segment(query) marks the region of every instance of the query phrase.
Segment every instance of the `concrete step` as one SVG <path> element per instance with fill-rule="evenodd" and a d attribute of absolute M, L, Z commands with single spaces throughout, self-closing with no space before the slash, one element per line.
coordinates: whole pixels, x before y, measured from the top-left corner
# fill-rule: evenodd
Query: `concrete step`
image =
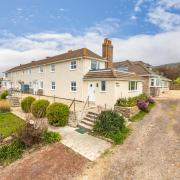
<path fill-rule="evenodd" d="M 84 119 L 80 122 L 82 123 L 92 127 L 94 126 L 94 122 Z"/>
<path fill-rule="evenodd" d="M 91 119 L 95 119 L 99 116 L 96 115 L 88 114 L 85 116 Z"/>
<path fill-rule="evenodd" d="M 87 115 L 93 116 L 97 116 L 96 117 L 100 114 L 94 112 L 88 111 Z"/>
<path fill-rule="evenodd" d="M 93 123 L 97 120 L 93 118 L 90 118 L 86 116 L 85 118 L 84 116 L 84 120 L 89 121 Z"/>
<path fill-rule="evenodd" d="M 78 124 L 78 127 L 84 128 L 89 131 L 90 131 L 94 128 L 93 127 L 85 124 L 81 122 Z"/>

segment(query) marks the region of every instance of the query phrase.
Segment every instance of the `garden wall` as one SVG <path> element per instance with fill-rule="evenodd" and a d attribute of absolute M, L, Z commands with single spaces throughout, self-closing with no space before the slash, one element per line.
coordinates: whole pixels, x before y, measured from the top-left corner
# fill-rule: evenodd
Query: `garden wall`
<path fill-rule="evenodd" d="M 115 106 L 114 108 L 114 112 L 115 111 L 122 114 L 125 118 L 129 118 L 138 113 L 139 111 L 138 107 L 137 106 L 129 107 Z"/>

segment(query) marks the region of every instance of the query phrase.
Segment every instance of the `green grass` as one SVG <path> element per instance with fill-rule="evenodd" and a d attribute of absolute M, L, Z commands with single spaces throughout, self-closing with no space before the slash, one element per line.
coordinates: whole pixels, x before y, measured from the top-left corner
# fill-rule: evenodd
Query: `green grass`
<path fill-rule="evenodd" d="M 6 145 L 5 145 L 1 147 L 0 148 L 0 165 L 6 166 L 7 165 L 22 157 L 22 155 L 24 151 L 24 147 L 20 142 L 16 141 L 10 144 Z"/>
<path fill-rule="evenodd" d="M 22 127 L 22 126 L 25 122 L 21 119 L 13 114 L 8 112 L 9 113 L 0 113 L 0 134 L 4 136 L 2 137 L 7 137 L 11 135 L 11 134 L 16 132 L 18 128 Z"/>
<path fill-rule="evenodd" d="M 148 108 L 148 112 L 140 111 L 136 114 L 130 118 L 130 121 L 134 122 L 142 120 L 146 114 L 148 114 L 155 105 L 155 103 L 153 104 L 149 104 Z"/>

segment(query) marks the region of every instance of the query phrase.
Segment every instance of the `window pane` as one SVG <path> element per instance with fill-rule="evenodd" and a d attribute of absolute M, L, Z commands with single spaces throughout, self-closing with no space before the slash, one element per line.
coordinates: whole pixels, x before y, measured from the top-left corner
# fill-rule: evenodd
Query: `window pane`
<path fill-rule="evenodd" d="M 101 91 L 106 91 L 106 81 L 101 81 Z"/>
<path fill-rule="evenodd" d="M 96 70 L 97 68 L 97 61 L 92 60 L 91 63 L 91 70 Z"/>

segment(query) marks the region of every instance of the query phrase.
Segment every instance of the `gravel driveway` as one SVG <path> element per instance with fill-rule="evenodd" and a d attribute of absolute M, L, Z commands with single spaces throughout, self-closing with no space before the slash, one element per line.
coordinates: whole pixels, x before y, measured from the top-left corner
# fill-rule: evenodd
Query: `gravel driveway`
<path fill-rule="evenodd" d="M 80 179 L 102 179 L 109 180 L 114 179 L 119 180 L 123 179 L 128 180 L 173 180 L 180 179 L 180 145 L 179 141 L 180 131 L 180 91 L 171 91 L 171 92 L 163 96 L 163 98 L 158 98 L 156 107 L 145 117 L 142 121 L 132 124 L 133 132 L 125 142 L 123 145 L 118 146 L 114 149 L 114 153 L 106 157 L 99 160 L 96 165 L 87 170 Z"/>

